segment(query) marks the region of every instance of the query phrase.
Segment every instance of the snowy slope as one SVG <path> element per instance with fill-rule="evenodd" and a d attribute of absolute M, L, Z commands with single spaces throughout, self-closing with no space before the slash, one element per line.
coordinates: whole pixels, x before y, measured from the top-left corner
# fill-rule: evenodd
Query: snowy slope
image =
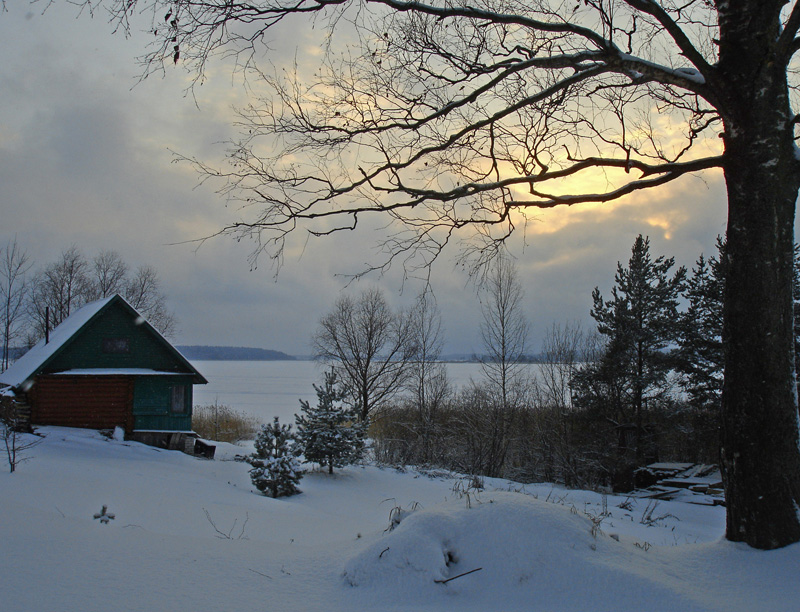
<path fill-rule="evenodd" d="M 723 509 L 663 501 L 650 515 L 652 526 L 642 524 L 649 511 L 644 501 L 607 496 L 607 513 L 593 535 L 604 508 L 600 494 L 559 490 L 548 484 L 522 487 L 503 481 L 487 481 L 485 491 L 464 493 L 464 482 L 374 467 L 351 467 L 331 477 L 321 473 L 309 473 L 301 483 L 302 495 L 275 501 L 253 492 L 245 464 L 229 460 L 240 448 L 220 444 L 217 461 L 206 461 L 133 443 L 107 439 L 92 431 L 42 427 L 46 436 L 14 474 L 0 473 L 0 608 L 5 612 L 59 611 L 192 610 L 344 611 L 355 610 L 516 610 L 781 611 L 797 609 L 800 601 L 800 546 L 764 553 L 720 540 L 724 527 Z M 408 510 L 394 530 L 386 531 L 394 507 Z M 116 517 L 106 525 L 93 517 L 105 504 Z M 480 567 L 479 571 L 442 583 L 436 583 Z"/>

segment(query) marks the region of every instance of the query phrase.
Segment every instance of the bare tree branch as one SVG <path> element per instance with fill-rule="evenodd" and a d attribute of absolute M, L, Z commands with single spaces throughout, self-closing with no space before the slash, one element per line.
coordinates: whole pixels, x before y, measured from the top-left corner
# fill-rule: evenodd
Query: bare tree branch
<path fill-rule="evenodd" d="M 709 78 L 713 69 L 691 41 L 686 34 L 661 5 L 653 0 L 624 0 L 628 5 L 644 13 L 655 17 L 679 47 L 681 54 L 691 62 L 704 79 Z"/>
<path fill-rule="evenodd" d="M 793 54 L 797 51 L 800 41 L 797 36 L 800 31 L 800 3 L 795 3 L 789 16 L 786 20 L 777 45 L 778 55 L 783 58 L 786 64 Z"/>

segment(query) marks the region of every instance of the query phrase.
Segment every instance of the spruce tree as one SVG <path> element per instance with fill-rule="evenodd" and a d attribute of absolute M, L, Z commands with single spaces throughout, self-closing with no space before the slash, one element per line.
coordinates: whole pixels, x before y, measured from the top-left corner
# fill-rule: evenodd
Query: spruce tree
<path fill-rule="evenodd" d="M 253 484 L 263 493 L 274 498 L 293 495 L 300 492 L 297 486 L 303 474 L 300 462 L 298 458 L 300 450 L 296 444 L 295 435 L 290 424 L 280 425 L 279 420 L 276 416 L 272 424 L 261 426 L 261 430 L 255 441 L 256 452 L 248 457 L 248 461 L 252 466 L 250 473 Z"/>
<path fill-rule="evenodd" d="M 647 404 L 662 397 L 666 389 L 668 376 L 673 364 L 668 348 L 677 336 L 678 300 L 686 275 L 685 268 L 681 267 L 671 274 L 674 258 L 657 257 L 654 261 L 649 254 L 649 239 L 639 235 L 634 242 L 627 268 L 618 262 L 611 299 L 604 300 L 598 288 L 594 289 L 591 316 L 597 321 L 598 331 L 605 339 L 604 349 L 595 363 L 591 365 L 576 380 L 578 405 L 592 404 L 606 413 L 605 417 L 615 423 L 619 432 L 618 445 L 621 453 L 630 446 L 625 431 L 633 431 L 636 464 L 645 460 L 644 421 Z"/>
<path fill-rule="evenodd" d="M 347 390 L 340 385 L 334 369 L 324 373 L 324 381 L 321 387 L 314 385 L 318 400 L 317 405 L 312 407 L 307 401 L 301 400 L 301 414 L 297 416 L 298 440 L 306 461 L 327 466 L 329 474 L 333 474 L 333 468 L 348 465 L 360 459 L 363 454 L 366 422 L 358 422 L 358 414 L 355 409 L 346 407 L 342 402 L 348 398 Z"/>

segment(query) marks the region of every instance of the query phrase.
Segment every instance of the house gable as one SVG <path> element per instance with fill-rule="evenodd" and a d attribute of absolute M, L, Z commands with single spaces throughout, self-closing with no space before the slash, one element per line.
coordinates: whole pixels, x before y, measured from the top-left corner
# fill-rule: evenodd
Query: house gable
<path fill-rule="evenodd" d="M 41 341 L 0 376 L 0 382 L 15 387 L 25 388 L 39 375 L 76 371 L 106 373 L 124 370 L 143 370 L 191 375 L 193 383 L 202 384 L 208 382 L 174 347 L 120 296 L 116 295 L 85 306 L 68 318 L 52 332 L 50 343 Z"/>
<path fill-rule="evenodd" d="M 41 372 L 46 373 L 63 372 L 71 370 L 147 369 L 165 372 L 194 374 L 194 369 L 137 314 L 128 310 L 121 300 L 110 304 L 99 312 L 56 354 L 50 359 Z"/>

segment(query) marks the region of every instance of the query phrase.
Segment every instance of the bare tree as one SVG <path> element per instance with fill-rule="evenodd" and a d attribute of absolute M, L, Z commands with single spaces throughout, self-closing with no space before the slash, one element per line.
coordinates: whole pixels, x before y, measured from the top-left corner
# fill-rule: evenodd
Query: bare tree
<path fill-rule="evenodd" d="M 536 421 L 539 426 L 537 433 L 537 444 L 544 466 L 545 478 L 559 480 L 569 485 L 583 484 L 587 482 L 578 452 L 572 440 L 572 379 L 583 363 L 592 358 L 593 337 L 587 336 L 578 323 L 563 325 L 554 323 L 547 331 L 541 346 L 541 360 L 538 366 L 538 374 L 535 384 L 537 415 Z"/>
<path fill-rule="evenodd" d="M 75 245 L 62 252 L 60 259 L 46 266 L 34 276 L 28 309 L 35 335 L 39 338 L 44 337 L 48 327 L 52 329 L 65 319 L 75 310 L 85 304 L 88 300 L 90 281 L 87 274 L 88 264 L 83 254 Z"/>
<path fill-rule="evenodd" d="M 403 388 L 408 375 L 408 366 L 415 353 L 409 319 L 405 314 L 392 312 L 379 288 L 364 290 L 356 299 L 344 294 L 336 303 L 331 311 L 321 319 L 318 329 L 312 339 L 316 357 L 335 365 L 357 408 L 360 420 L 364 421 Z"/>
<path fill-rule="evenodd" d="M 410 313 L 410 332 L 415 352 L 409 364 L 407 387 L 411 395 L 411 402 L 416 409 L 421 447 L 419 461 L 427 464 L 431 459 L 438 414 L 451 393 L 445 364 L 439 361 L 443 345 L 443 334 L 441 314 L 434 297 L 428 290 L 418 296 L 415 306 Z"/>
<path fill-rule="evenodd" d="M 591 341 L 578 323 L 572 323 L 565 325 L 554 323 L 547 331 L 541 346 L 541 360 L 539 366 L 540 373 L 537 379 L 537 385 L 543 402 L 550 405 L 555 405 L 565 411 L 571 409 L 571 398 L 570 383 L 576 371 L 587 358 L 587 354 L 590 350 Z"/>
<path fill-rule="evenodd" d="M 481 307 L 482 319 L 480 330 L 484 353 L 481 359 L 481 366 L 492 390 L 500 402 L 500 409 L 507 411 L 520 407 L 520 400 L 526 386 L 525 350 L 529 331 L 529 325 L 522 311 L 522 302 L 524 292 L 514 264 L 506 255 L 499 255 L 492 263 L 481 286 Z"/>
<path fill-rule="evenodd" d="M 129 268 L 117 251 L 105 250 L 99 253 L 92 259 L 91 292 L 91 299 L 100 299 L 124 293 Z"/>
<path fill-rule="evenodd" d="M 32 458 L 26 452 L 41 443 L 41 438 L 27 436 L 25 432 L 30 430 L 28 419 L 24 413 L 23 408 L 13 397 L 6 395 L 0 395 L 0 442 L 3 446 L 10 473 L 14 473 L 19 464 Z"/>
<path fill-rule="evenodd" d="M 88 291 L 90 300 L 109 297 L 115 294 L 120 294 L 146 319 L 166 337 L 171 337 L 176 332 L 176 322 L 173 314 L 166 305 L 166 297 L 161 290 L 161 285 L 157 270 L 152 266 L 144 265 L 131 272 L 119 253 L 106 250 L 99 253 L 92 260 L 92 274 Z"/>
<path fill-rule="evenodd" d="M 29 344 L 33 344 L 45 335 L 47 312 L 49 306 L 49 328 L 53 328 L 80 306 L 92 301 L 120 294 L 146 319 L 164 335 L 168 338 L 176 332 L 176 321 L 173 313 L 168 309 L 157 271 L 153 266 L 139 266 L 132 274 L 120 254 L 114 251 L 102 251 L 89 262 L 84 255 L 75 245 L 63 252 L 59 260 L 45 266 L 34 277 L 28 299 L 27 308 L 31 326 Z"/>
<path fill-rule="evenodd" d="M 174 314 L 169 310 L 166 304 L 166 297 L 160 287 L 160 280 L 156 269 L 151 266 L 139 266 L 134 274 L 124 279 L 123 296 L 142 316 L 165 336 L 169 338 L 176 332 L 176 322 Z"/>
<path fill-rule="evenodd" d="M 482 474 L 494 477 L 502 474 L 508 455 L 528 407 L 529 380 L 524 355 L 529 327 L 522 311 L 523 290 L 513 262 L 506 254 L 499 254 L 486 269 L 479 288 L 482 318 L 480 328 L 483 350 L 480 361 L 485 380 L 480 383 L 474 383 L 471 390 L 460 395 L 466 426 L 461 430 L 471 450 L 467 455 L 480 466 Z M 479 436 L 479 440 L 469 435 L 470 430 Z"/>
<path fill-rule="evenodd" d="M 257 49 L 271 28 L 287 26 L 293 16 L 331 18 L 330 52 L 308 84 L 291 72 L 258 72 L 275 91 L 271 101 L 241 111 L 242 138 L 232 144 L 230 168 L 197 167 L 224 182 L 223 191 L 255 212 L 222 231 L 257 237 L 257 248 L 279 259 L 287 235 L 302 227 L 317 235 L 355 228 L 357 220 L 372 213 L 400 222 L 384 243 L 391 257 L 419 252 L 423 267 L 462 229 L 473 228 L 479 240 L 478 260 L 487 257 L 525 218 L 526 211 L 589 202 L 607 202 L 705 170 L 722 169 L 728 193 L 728 272 L 724 310 L 725 378 L 723 393 L 722 463 L 728 513 L 727 538 L 764 549 L 800 541 L 800 437 L 793 371 L 792 302 L 793 225 L 800 178 L 797 53 L 800 49 L 800 4 L 795 0 L 586 0 L 482 0 L 475 2 L 380 0 L 309 0 L 232 3 L 226 0 L 152 0 L 154 44 L 145 64 L 150 72 L 181 61 L 202 80 L 207 61 L 217 53 L 237 53 L 242 66 L 256 68 Z M 106 4 L 123 28 L 145 3 L 137 0 L 83 0 L 84 5 Z M 354 28 L 356 36 L 336 37 L 336 26 Z"/>
<path fill-rule="evenodd" d="M 2 300 L 0 318 L 2 325 L 2 357 L 0 357 L 0 373 L 8 368 L 10 359 L 9 354 L 11 343 L 19 337 L 21 332 L 20 322 L 24 314 L 28 288 L 25 276 L 32 266 L 28 256 L 19 246 L 15 237 L 13 241 L 9 241 L 0 255 L 0 300 Z"/>

